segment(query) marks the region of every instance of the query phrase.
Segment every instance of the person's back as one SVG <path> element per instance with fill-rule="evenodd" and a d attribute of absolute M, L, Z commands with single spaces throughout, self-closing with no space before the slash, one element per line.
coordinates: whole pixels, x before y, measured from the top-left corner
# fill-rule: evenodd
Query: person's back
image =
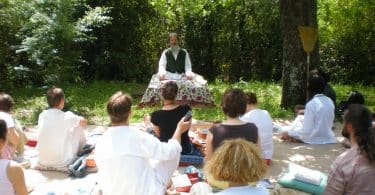
<path fill-rule="evenodd" d="M 39 135 L 38 140 L 39 162 L 41 165 L 54 167 L 59 168 L 64 167 L 71 163 L 75 157 L 78 151 L 79 147 L 79 138 L 82 136 L 80 131 L 76 130 L 79 124 L 80 118 L 70 112 L 66 113 L 58 109 L 49 109 L 42 112 L 39 117 L 38 127 Z"/>
<path fill-rule="evenodd" d="M 187 112 L 192 109 L 187 105 L 182 105 L 170 110 L 158 110 L 152 113 L 151 116 L 151 122 L 155 125 L 159 127 L 159 131 L 160 133 L 159 137 L 160 141 L 165 142 L 167 142 L 173 135 L 178 123 L 182 117 L 184 117 Z M 188 132 L 185 132 L 182 136 L 181 144 L 183 149 L 182 152 L 183 154 L 188 153 L 191 151 L 191 145 L 190 140 L 188 134 Z"/>
<path fill-rule="evenodd" d="M 260 141 L 260 145 L 262 153 L 262 157 L 269 160 L 272 158 L 273 152 L 273 128 L 272 119 L 269 114 L 268 111 L 260 109 L 257 108 L 258 101 L 257 100 L 256 94 L 251 92 L 247 92 L 249 93 L 245 93 L 247 98 L 247 112 L 239 118 L 243 121 L 251 123 L 254 123 L 255 125 L 258 129 L 258 134 Z"/>
<path fill-rule="evenodd" d="M 179 89 L 177 84 L 173 81 L 169 81 L 165 83 L 161 89 L 161 94 L 163 98 L 163 105 L 162 109 L 155 111 L 151 114 L 151 121 L 153 125 L 153 128 L 160 141 L 167 142 L 173 135 L 178 123 L 182 117 L 184 117 L 187 112 L 191 111 L 190 106 L 186 105 L 178 105 L 175 100 Z M 181 138 L 182 154 L 190 154 L 192 151 L 192 144 L 188 135 L 188 132 L 183 133 Z"/>
<path fill-rule="evenodd" d="M 119 127 L 110 127 L 106 132 L 98 143 L 97 142 L 95 153 L 98 167 L 100 168 L 99 177 L 99 182 L 102 186 L 104 194 L 122 194 L 125 192 L 128 194 L 154 194 L 156 189 L 155 181 L 151 181 L 150 178 L 154 178 L 152 168 L 148 162 L 147 156 L 148 158 L 155 148 L 153 145 L 146 149 L 147 143 L 154 143 L 149 139 L 156 139 L 144 132 L 130 128 L 126 129 Z M 124 182 L 124 177 L 131 180 L 125 181 Z M 148 186 L 141 186 L 145 184 Z"/>
<path fill-rule="evenodd" d="M 271 159 L 273 154 L 273 141 L 272 137 L 273 133 L 273 127 L 272 120 L 269 114 L 266 110 L 256 109 L 255 109 L 248 112 L 240 118 L 242 119 L 240 120 L 246 121 L 252 123 L 256 124 L 255 125 L 258 129 L 258 134 L 260 141 L 260 146 L 262 150 L 262 157 L 266 159 Z"/>
<path fill-rule="evenodd" d="M 11 114 L 14 102 L 12 97 L 8 94 L 4 93 L 0 93 L 0 119 L 5 121 L 6 125 L 7 130 L 8 128 L 8 134 L 7 143 L 4 149 L 0 151 L 1 155 L 1 158 L 12 159 L 13 159 L 17 145 L 18 145 L 20 139 L 20 135 L 18 133 L 15 128 L 15 120 Z"/>
<path fill-rule="evenodd" d="M 120 92 L 116 92 L 109 100 L 107 104 L 107 111 L 111 120 L 111 125 L 103 135 L 96 145 L 95 152 L 95 159 L 98 169 L 98 183 L 104 195 L 121 194 L 150 194 L 161 195 L 165 193 L 167 184 L 173 173 L 177 168 L 181 150 L 180 142 L 181 134 L 185 132 L 190 128 L 191 120 L 187 122 L 181 119 L 171 139 L 166 143 L 162 143 L 155 137 L 143 131 L 129 127 L 129 120 L 132 101 L 130 97 Z"/>
<path fill-rule="evenodd" d="M 216 124 L 209 129 L 209 132 L 213 135 L 212 138 L 212 143 L 213 149 L 214 149 L 218 148 L 223 141 L 229 139 L 238 138 L 242 138 L 247 140 L 248 141 L 256 144 L 258 140 L 258 130 L 254 123 L 245 123 L 243 124 L 236 125 L 224 124 Z"/>
<path fill-rule="evenodd" d="M 225 189 L 224 190 L 217 193 L 214 193 L 214 195 L 250 195 L 248 194 L 255 195 L 269 195 L 269 193 L 267 189 L 258 187 L 254 187 L 249 185 L 248 186 L 244 186 L 232 187 Z"/>
<path fill-rule="evenodd" d="M 254 143 L 258 144 L 258 129 L 254 123 L 250 123 L 240 120 L 240 116 L 242 116 L 246 111 L 247 102 L 245 93 L 240 89 L 235 88 L 231 89 L 227 89 L 224 93 L 222 97 L 221 104 L 221 108 L 227 119 L 221 123 L 216 124 L 209 129 L 206 140 L 206 154 L 205 158 L 209 160 L 215 150 L 219 147 L 222 142 L 228 139 L 241 138 Z"/>
<path fill-rule="evenodd" d="M 0 194 L 3 195 L 14 195 L 14 191 L 15 192 L 12 184 L 8 178 L 7 171 L 9 166 L 10 160 L 6 159 L 0 159 Z"/>
<path fill-rule="evenodd" d="M 64 106 L 64 94 L 62 89 L 53 87 L 47 91 L 47 101 L 50 108 L 44 111 L 39 115 L 38 124 L 38 145 L 37 145 L 39 156 L 39 164 L 43 166 L 60 169 L 60 168 L 64 168 L 68 165 L 73 162 L 79 150 L 79 148 L 83 146 L 85 142 L 85 137 L 83 129 L 79 126 L 86 126 L 86 121 L 85 119 L 70 112 L 61 111 Z"/>
<path fill-rule="evenodd" d="M 332 100 L 326 96 L 322 94 L 318 94 L 306 104 L 303 125 L 303 133 L 301 137 L 301 140 L 306 143 L 315 144 L 320 144 L 335 143 L 336 141 L 332 130 L 334 118 L 334 106 Z"/>
<path fill-rule="evenodd" d="M 25 195 L 28 193 L 27 192 L 24 175 L 22 167 L 19 164 L 8 159 L 4 159 L 0 158 L 0 194 L 3 195 Z M 0 119 L 0 151 L 2 151 L 5 147 L 7 143 L 8 130 L 6 124 L 5 120 Z"/>

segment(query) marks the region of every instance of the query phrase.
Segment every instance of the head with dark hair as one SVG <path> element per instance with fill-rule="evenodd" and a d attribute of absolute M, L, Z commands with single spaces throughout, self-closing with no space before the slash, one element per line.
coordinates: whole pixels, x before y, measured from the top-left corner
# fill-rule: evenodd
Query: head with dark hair
<path fill-rule="evenodd" d="M 375 163 L 375 139 L 374 130 L 372 126 L 372 122 L 371 113 L 365 106 L 358 104 L 350 104 L 344 115 L 344 126 L 342 132 L 343 135 L 352 135 L 351 138 L 355 139 L 356 142 L 361 153 L 366 156 L 370 163 Z"/>
<path fill-rule="evenodd" d="M 236 88 L 234 89 L 227 89 L 224 93 L 221 104 L 224 114 L 232 118 L 238 117 L 246 112 L 246 103 L 247 103 L 245 94 L 244 93 L 241 89 Z"/>
<path fill-rule="evenodd" d="M 347 101 L 348 105 L 353 104 L 360 104 L 364 105 L 365 104 L 365 100 L 363 95 L 360 92 L 356 91 L 351 91 L 349 94 Z"/>
<path fill-rule="evenodd" d="M 337 107 L 339 112 L 342 113 L 347 109 L 350 104 L 359 104 L 363 105 L 365 104 L 365 100 L 363 95 L 360 92 L 356 91 L 350 91 L 349 95 L 348 96 L 346 101 L 341 101 Z"/>
<path fill-rule="evenodd" d="M 310 76 L 319 76 L 323 78 L 326 83 L 330 81 L 330 78 L 328 74 L 323 71 L 323 69 L 319 68 L 317 68 L 310 71 Z"/>
<path fill-rule="evenodd" d="M 132 104 L 132 99 L 129 95 L 122 93 L 124 92 L 118 91 L 120 92 L 117 92 L 111 96 L 107 103 L 107 112 L 109 115 L 110 119 L 112 123 L 116 123 L 127 122 L 129 118 L 130 113 Z"/>
<path fill-rule="evenodd" d="M 7 136 L 7 126 L 5 121 L 1 119 L 0 120 L 0 140 L 3 140 L 5 143 Z"/>
<path fill-rule="evenodd" d="M 54 108 L 60 105 L 61 101 L 64 100 L 65 96 L 63 90 L 60 88 L 53 86 L 47 92 L 47 102 L 50 108 Z"/>
<path fill-rule="evenodd" d="M 10 112 L 12 110 L 14 103 L 13 98 L 8 94 L 4 93 L 0 93 L 0 110 L 6 112 Z"/>
<path fill-rule="evenodd" d="M 253 105 L 257 104 L 257 98 L 255 93 L 251 92 L 247 92 L 246 94 L 245 92 L 247 103 L 248 104 L 255 104 Z"/>
<path fill-rule="evenodd" d="M 173 81 L 169 81 L 167 82 L 166 82 L 163 86 L 161 90 L 162 93 L 162 97 L 166 100 L 175 100 L 176 97 L 178 92 L 178 88 L 177 84 Z"/>
<path fill-rule="evenodd" d="M 308 89 L 310 96 L 311 97 L 312 97 L 317 94 L 322 94 L 324 90 L 326 84 L 323 78 L 320 76 L 314 75 L 316 76 L 310 76 L 308 82 Z"/>

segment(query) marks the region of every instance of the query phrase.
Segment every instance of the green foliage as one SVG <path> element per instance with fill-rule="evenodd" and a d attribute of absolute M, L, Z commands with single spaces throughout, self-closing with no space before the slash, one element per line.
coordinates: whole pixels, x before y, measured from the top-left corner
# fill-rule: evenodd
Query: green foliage
<path fill-rule="evenodd" d="M 332 81 L 344 83 L 353 83 L 360 82 L 364 84 L 375 84 L 375 49 L 374 45 L 375 41 L 375 25 L 374 21 L 375 15 L 375 5 L 374 1 L 362 0 L 355 0 L 331 1 L 321 0 L 318 5 L 319 25 L 321 44 L 321 59 L 323 68 L 332 76 Z"/>
<path fill-rule="evenodd" d="M 22 86 L 29 84 L 29 75 L 25 74 L 25 69 L 15 69 L 15 66 L 18 66 L 24 62 L 21 56 L 15 56 L 14 52 L 14 48 L 19 44 L 21 40 L 16 35 L 20 29 L 22 24 L 22 19 L 19 13 L 21 6 L 19 5 L 20 1 L 16 0 L 2 0 L 0 3 L 0 67 L 0 91 L 10 91 L 13 87 Z"/>
<path fill-rule="evenodd" d="M 149 5 L 147 0 L 132 0 L 128 1 L 120 0 L 108 0 L 104 1 L 98 0 L 91 0 L 89 5 L 112 7 L 110 15 L 113 19 L 111 24 L 102 29 L 95 31 L 95 33 L 98 37 L 96 44 L 91 46 L 85 53 L 85 57 L 91 66 L 84 66 L 85 72 L 90 73 L 87 78 L 91 79 L 118 80 L 133 81 L 131 80 L 146 81 L 145 75 L 149 76 L 156 71 L 156 63 L 159 56 L 158 51 L 162 46 L 160 41 L 165 31 L 160 26 L 162 22 L 154 11 Z"/>
<path fill-rule="evenodd" d="M 77 69 L 83 64 L 87 62 L 82 57 L 82 52 L 85 42 L 91 42 L 96 39 L 91 33 L 94 28 L 98 28 L 106 25 L 110 23 L 111 18 L 106 15 L 110 12 L 108 8 L 100 7 L 92 8 L 87 6 L 84 1 L 76 0 L 34 0 L 36 1 L 27 2 L 28 6 L 27 14 L 28 22 L 26 20 L 20 35 L 23 39 L 20 49 L 16 52 L 26 52 L 30 60 L 38 64 L 35 68 L 38 74 L 43 77 L 44 82 L 49 83 L 53 83 L 59 81 L 80 81 L 80 74 Z"/>
<path fill-rule="evenodd" d="M 218 79 L 234 82 L 245 80 L 279 81 L 281 77 L 282 42 L 280 24 L 279 1 L 213 0 L 83 0 L 1 0 L 0 5 L 0 74 L 1 90 L 9 91 L 18 86 L 33 85 L 63 81 L 116 80 L 146 82 L 157 70 L 158 60 L 163 49 L 167 47 L 166 40 L 167 34 L 172 31 L 179 33 L 182 39 L 182 46 L 189 51 L 193 65 L 193 70 L 211 81 Z M 361 83 L 369 86 L 374 83 L 375 65 L 374 32 L 375 2 L 368 0 L 319 0 L 318 5 L 319 35 L 321 63 L 322 68 L 331 75 L 333 81 L 337 83 Z"/>

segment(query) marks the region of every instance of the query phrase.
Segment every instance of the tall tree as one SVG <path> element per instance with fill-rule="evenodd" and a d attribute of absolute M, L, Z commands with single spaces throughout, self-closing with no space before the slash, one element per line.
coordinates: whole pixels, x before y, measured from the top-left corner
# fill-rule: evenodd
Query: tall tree
<path fill-rule="evenodd" d="M 304 104 L 306 100 L 306 82 L 307 60 L 299 34 L 298 29 L 299 26 L 309 26 L 317 28 L 317 0 L 280 0 L 281 25 L 283 40 L 283 55 L 282 59 L 283 69 L 282 78 L 283 84 L 281 106 L 285 108 L 298 104 Z M 316 66 L 319 59 L 318 48 L 317 45 L 311 55 L 311 66 Z"/>

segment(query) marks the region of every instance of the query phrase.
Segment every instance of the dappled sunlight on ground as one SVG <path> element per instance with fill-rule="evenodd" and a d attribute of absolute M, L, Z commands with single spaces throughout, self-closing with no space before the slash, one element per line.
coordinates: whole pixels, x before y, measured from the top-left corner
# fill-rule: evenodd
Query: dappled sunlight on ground
<path fill-rule="evenodd" d="M 278 133 L 274 133 L 273 139 L 274 141 L 274 153 L 270 168 L 267 174 L 268 177 L 276 179 L 279 174 L 287 170 L 289 163 L 293 163 L 307 167 L 311 169 L 315 169 L 325 173 L 329 173 L 328 172 L 332 163 L 336 158 L 341 153 L 346 150 L 340 143 L 332 144 L 317 145 L 313 145 L 301 143 L 295 143 L 281 140 Z M 337 138 L 341 137 L 341 133 L 342 125 L 340 122 L 335 122 L 334 127 L 334 132 Z M 289 123 L 289 120 L 278 119 L 274 121 L 275 124 L 284 125 Z"/>

